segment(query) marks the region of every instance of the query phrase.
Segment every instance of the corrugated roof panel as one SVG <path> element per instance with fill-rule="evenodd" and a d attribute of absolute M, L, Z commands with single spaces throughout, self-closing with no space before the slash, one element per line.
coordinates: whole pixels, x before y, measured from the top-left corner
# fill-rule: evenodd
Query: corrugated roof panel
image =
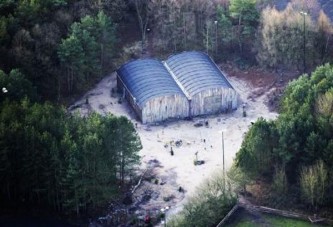
<path fill-rule="evenodd" d="M 230 84 L 222 73 L 209 56 L 201 52 L 196 52 L 184 52 L 180 54 L 174 55 L 168 58 L 166 62 L 168 66 L 189 94 L 192 96 L 204 90 L 211 88 L 224 87 L 228 88 L 232 88 L 231 84 Z"/>
<path fill-rule="evenodd" d="M 141 60 L 137 60 L 129 62 L 123 65 L 117 72 L 123 82 L 130 91 L 131 93 L 136 99 L 137 104 L 142 108 L 148 100 L 158 96 L 163 96 L 176 94 L 180 94 L 185 96 L 167 70 L 161 62 L 157 60 L 153 59 L 145 59 Z"/>

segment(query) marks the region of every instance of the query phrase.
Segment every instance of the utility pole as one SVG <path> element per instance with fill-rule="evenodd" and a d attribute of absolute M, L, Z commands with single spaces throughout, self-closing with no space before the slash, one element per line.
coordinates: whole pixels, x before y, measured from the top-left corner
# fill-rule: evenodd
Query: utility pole
<path fill-rule="evenodd" d="M 218 45 L 217 34 L 217 25 L 218 21 L 216 20 L 214 21 L 215 27 L 215 58 L 217 58 L 217 49 Z"/>
<path fill-rule="evenodd" d="M 218 133 L 221 133 L 222 137 L 221 136 L 222 142 L 222 157 L 223 155 L 222 159 L 223 158 L 222 162 L 223 166 L 223 180 L 224 190 L 225 188 L 225 162 L 224 147 L 224 135 L 225 129 L 220 130 L 222 131 L 218 131 Z"/>
<path fill-rule="evenodd" d="M 223 175 L 225 178 L 225 159 L 224 156 L 225 158 L 224 151 L 224 133 L 222 130 L 222 148 L 223 162 Z"/>
<path fill-rule="evenodd" d="M 224 132 L 227 130 L 223 129 L 222 130 L 217 132 L 220 134 L 221 133 L 222 138 L 221 136 L 222 142 L 222 157 L 223 155 L 222 159 L 223 158 L 222 162 L 223 166 L 223 176 L 225 173 L 225 162 L 224 147 Z"/>

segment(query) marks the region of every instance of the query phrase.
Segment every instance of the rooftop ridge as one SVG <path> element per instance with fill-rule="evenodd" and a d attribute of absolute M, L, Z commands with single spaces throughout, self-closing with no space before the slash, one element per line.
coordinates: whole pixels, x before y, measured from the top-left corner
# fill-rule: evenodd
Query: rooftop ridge
<path fill-rule="evenodd" d="M 163 64 L 167 70 L 174 80 L 185 95 L 189 101 L 190 100 L 193 98 L 188 94 L 188 93 L 184 87 L 178 79 L 174 74 L 168 65 L 166 61 L 162 61 Z"/>

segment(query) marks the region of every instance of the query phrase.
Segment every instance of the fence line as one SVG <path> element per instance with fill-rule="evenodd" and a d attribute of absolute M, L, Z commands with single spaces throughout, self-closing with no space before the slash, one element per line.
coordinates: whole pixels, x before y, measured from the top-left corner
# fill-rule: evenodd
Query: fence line
<path fill-rule="evenodd" d="M 305 221 L 309 221 L 312 223 L 321 223 L 331 225 L 333 225 L 333 220 L 328 219 L 319 217 L 315 215 L 311 216 L 306 215 L 288 211 L 275 209 L 270 207 L 258 206 L 238 201 L 237 203 L 221 221 L 216 227 L 222 227 L 236 211 L 240 208 L 242 208 L 248 211 L 252 211 L 266 213 L 281 216 L 288 218 L 300 219 Z"/>
<path fill-rule="evenodd" d="M 222 220 L 217 226 L 218 227 L 222 227 L 228 220 L 233 214 L 236 210 L 238 210 L 239 207 L 238 202 L 229 212 Z"/>

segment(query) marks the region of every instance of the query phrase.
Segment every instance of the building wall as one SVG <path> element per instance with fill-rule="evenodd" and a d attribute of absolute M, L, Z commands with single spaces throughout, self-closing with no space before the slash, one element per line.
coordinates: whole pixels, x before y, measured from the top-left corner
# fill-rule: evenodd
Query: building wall
<path fill-rule="evenodd" d="M 143 108 L 142 113 L 142 123 L 149 123 L 163 121 L 167 119 L 182 119 L 186 118 L 189 114 L 189 103 L 187 99 L 184 95 L 175 94 L 169 95 L 161 97 L 157 97 L 152 99 L 147 102 Z"/>
<path fill-rule="evenodd" d="M 198 93 L 192 97 L 191 104 L 191 117 L 199 116 L 201 115 L 212 114 L 216 113 L 225 112 L 236 109 L 237 107 L 238 96 L 235 90 L 230 88 L 211 88 Z"/>
<path fill-rule="evenodd" d="M 137 104 L 134 100 L 133 98 L 134 98 L 123 83 L 119 78 L 118 74 L 117 77 L 117 86 L 118 92 L 119 92 L 125 97 L 121 97 L 126 99 L 141 121 L 142 121 L 142 110 Z"/>
<path fill-rule="evenodd" d="M 156 97 L 151 99 L 141 108 L 135 101 L 134 98 L 118 77 L 117 82 L 118 90 L 122 92 L 126 99 L 137 115 L 144 124 L 163 121 L 169 119 L 183 119 L 187 117 L 192 117 L 230 111 L 237 108 L 238 95 L 234 89 L 230 88 L 213 88 L 205 90 L 195 95 L 189 101 L 184 95 L 176 94 Z"/>
<path fill-rule="evenodd" d="M 183 119 L 189 116 L 189 104 L 187 98 L 183 95 L 177 94 L 155 97 L 150 100 L 141 108 L 134 100 L 134 98 L 124 85 L 121 80 L 117 76 L 117 84 L 118 90 L 126 97 L 124 97 L 128 102 L 142 122 L 143 124 L 163 121 L 169 119 Z"/>

